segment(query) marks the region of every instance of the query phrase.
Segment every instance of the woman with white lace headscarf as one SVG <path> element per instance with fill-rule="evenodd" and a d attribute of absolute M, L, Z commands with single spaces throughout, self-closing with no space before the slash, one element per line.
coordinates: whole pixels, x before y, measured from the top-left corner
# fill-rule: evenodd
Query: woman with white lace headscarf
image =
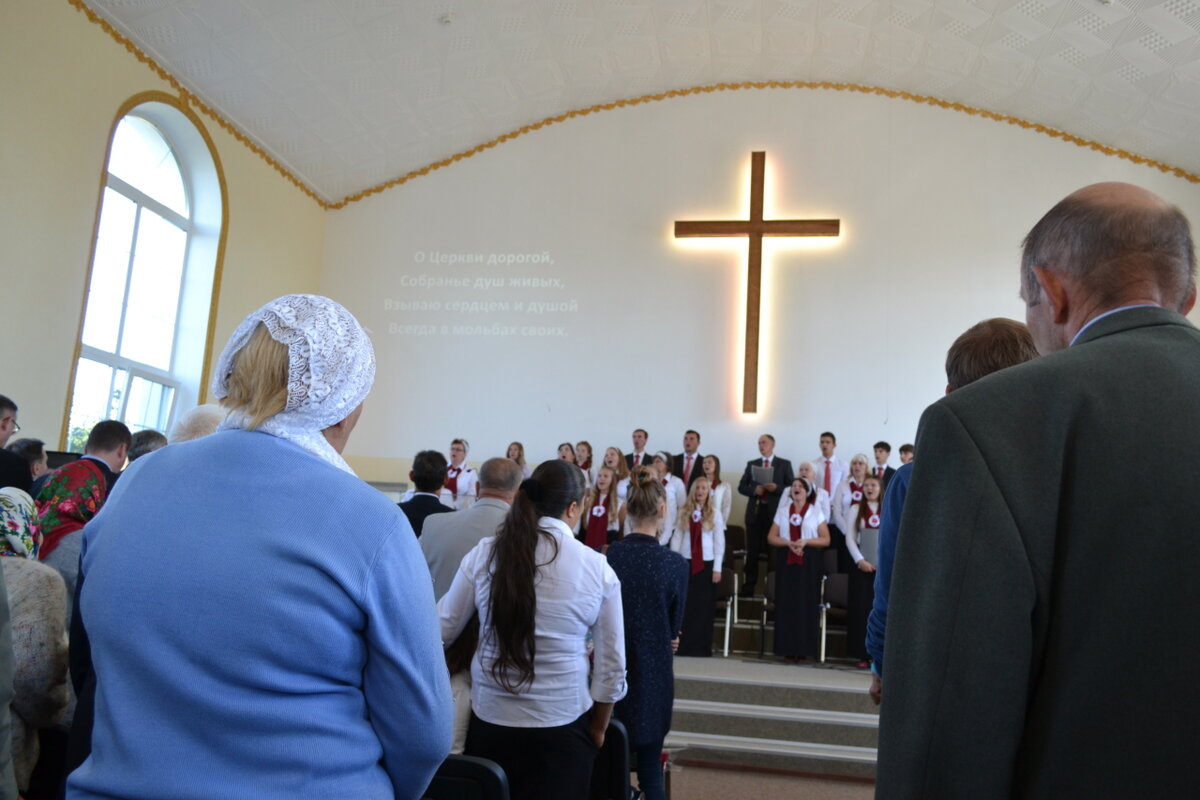
<path fill-rule="evenodd" d="M 270 302 L 243 321 L 221 354 L 213 380 L 213 393 L 230 412 L 217 434 L 165 448 L 126 470 L 104 509 L 84 531 L 82 610 L 98 681 L 92 754 L 68 779 L 71 797 L 419 798 L 450 747 L 452 704 L 427 569 L 405 516 L 390 500 L 357 478 L 341 455 L 374 379 L 375 359 L 368 335 L 346 309 L 324 296 L 289 295 Z"/>

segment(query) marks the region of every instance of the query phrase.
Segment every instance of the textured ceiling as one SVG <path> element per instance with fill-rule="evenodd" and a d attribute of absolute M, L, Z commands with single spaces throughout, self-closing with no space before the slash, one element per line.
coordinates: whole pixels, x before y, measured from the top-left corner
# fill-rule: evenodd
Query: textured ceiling
<path fill-rule="evenodd" d="M 981 0 L 534 0 L 84 0 L 101 16 L 326 201 L 338 201 L 552 115 L 626 98 L 720 82 L 769 81 L 838 81 L 926 95 L 1021 118 L 1200 174 L 1200 3 L 1187 0 Z"/>

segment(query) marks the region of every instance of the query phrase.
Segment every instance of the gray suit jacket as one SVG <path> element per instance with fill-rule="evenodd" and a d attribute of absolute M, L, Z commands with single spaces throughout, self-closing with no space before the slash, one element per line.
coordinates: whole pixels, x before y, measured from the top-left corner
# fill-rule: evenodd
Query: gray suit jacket
<path fill-rule="evenodd" d="M 449 589 L 464 556 L 469 552 L 484 538 L 492 536 L 509 511 L 510 505 L 496 498 L 486 497 L 480 499 L 467 509 L 451 514 L 436 514 L 425 518 L 423 534 L 418 540 L 433 579 L 435 600 L 439 600 Z"/>
<path fill-rule="evenodd" d="M 901 523 L 890 601 L 877 788 L 878 798 L 1180 797 L 1196 791 L 1189 767 L 1200 738 L 1200 641 L 1195 626 L 1200 618 L 1200 495 L 1188 467 L 1200 450 L 1200 333 L 1180 315 L 1157 308 L 1121 311 L 1090 326 L 1074 347 L 986 377 L 927 408 L 919 428 L 916 461 Z"/>

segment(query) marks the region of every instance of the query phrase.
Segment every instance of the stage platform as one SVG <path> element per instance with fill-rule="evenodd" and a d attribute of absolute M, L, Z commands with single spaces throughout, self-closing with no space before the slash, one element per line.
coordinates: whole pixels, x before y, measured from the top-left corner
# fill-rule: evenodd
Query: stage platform
<path fill-rule="evenodd" d="M 677 657 L 674 662 L 676 679 L 673 724 L 665 745 L 675 761 L 706 761 L 774 771 L 779 770 L 816 775 L 874 778 L 879 711 L 869 697 L 870 674 L 845 663 L 795 665 L 768 658 L 759 659 L 743 654 L 732 654 L 728 657 L 697 658 Z"/>

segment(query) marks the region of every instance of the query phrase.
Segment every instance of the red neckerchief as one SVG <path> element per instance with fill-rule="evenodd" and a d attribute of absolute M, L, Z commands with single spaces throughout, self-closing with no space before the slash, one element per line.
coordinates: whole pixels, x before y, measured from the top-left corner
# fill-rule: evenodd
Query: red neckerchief
<path fill-rule="evenodd" d="M 870 501 L 868 501 L 868 514 L 863 520 L 865 527 L 872 529 L 879 529 L 881 520 L 880 509 L 880 505 L 877 501 L 875 504 L 877 510 L 871 511 L 870 508 Z"/>
<path fill-rule="evenodd" d="M 585 545 L 599 552 L 607 542 L 608 520 L 608 495 L 606 494 L 590 508 L 585 537 Z"/>
<path fill-rule="evenodd" d="M 701 510 L 697 509 L 692 512 L 689 526 L 691 550 L 690 562 L 692 576 L 704 570 L 704 563 L 702 549 L 703 527 Z"/>
<path fill-rule="evenodd" d="M 591 468 L 591 462 L 590 458 L 585 462 L 581 463 L 578 465 L 582 470 L 586 471 Z"/>
<path fill-rule="evenodd" d="M 852 478 L 848 481 L 848 487 L 851 494 L 851 502 L 854 504 L 861 502 L 863 498 L 863 486 Z"/>
<path fill-rule="evenodd" d="M 810 507 L 810 503 L 806 500 L 802 508 L 797 512 L 794 501 L 789 506 L 789 539 L 792 541 L 799 541 L 802 537 L 802 532 L 803 520 L 807 512 Z M 786 563 L 789 565 L 802 565 L 804 561 L 803 555 L 798 555 L 789 548 Z M 799 515 L 799 522 L 797 523 L 795 519 Z"/>
<path fill-rule="evenodd" d="M 463 469 L 459 467 L 449 466 L 447 473 L 447 477 L 444 484 L 444 488 L 450 491 L 454 499 L 457 499 L 458 489 L 458 476 L 462 473 Z"/>

